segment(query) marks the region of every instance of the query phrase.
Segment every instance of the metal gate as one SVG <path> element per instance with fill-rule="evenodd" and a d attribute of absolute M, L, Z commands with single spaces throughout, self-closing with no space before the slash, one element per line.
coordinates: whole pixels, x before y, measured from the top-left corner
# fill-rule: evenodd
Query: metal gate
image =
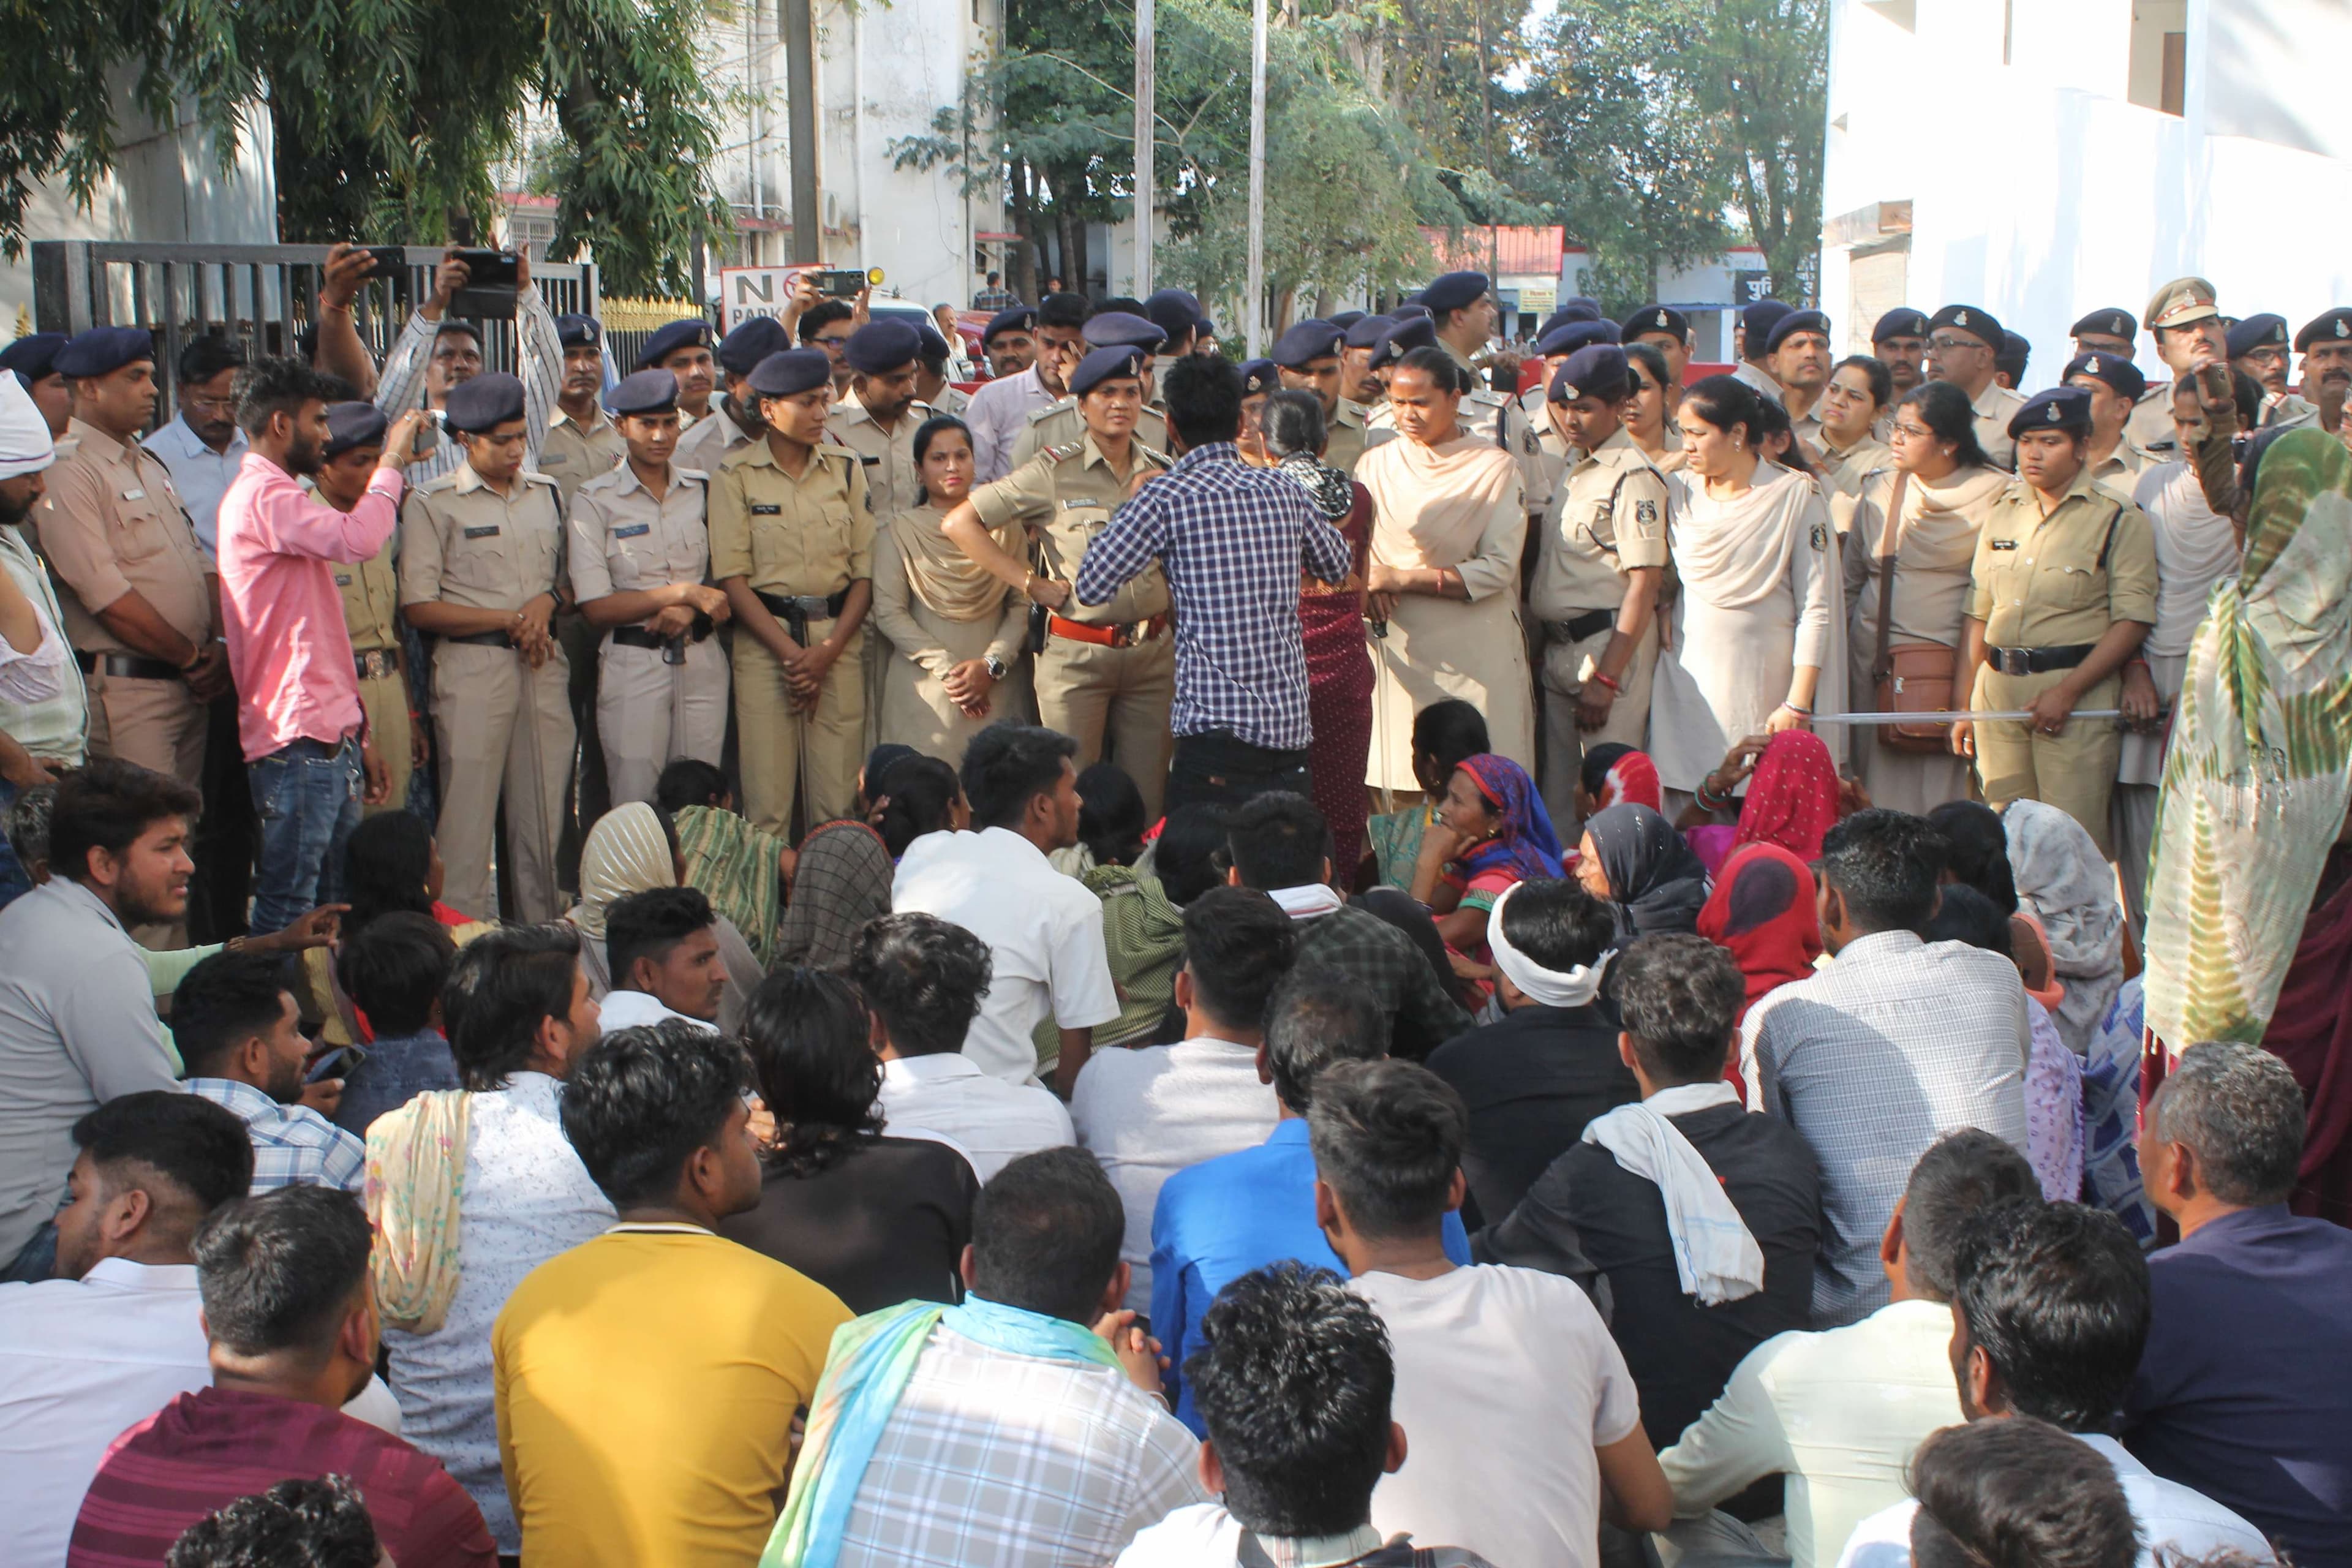
<path fill-rule="evenodd" d="M 73 333 L 99 325 L 145 325 L 158 335 L 159 426 L 176 413 L 173 368 L 185 343 L 206 335 L 232 336 L 256 356 L 301 353 L 314 322 L 327 246 L 177 244 L 95 241 L 37 241 L 31 246 L 36 330 Z M 433 273 L 445 254 L 441 247 L 406 246 L 396 276 L 365 283 L 354 304 L 361 340 L 380 361 L 397 339 L 416 301 L 430 298 Z M 532 262 L 532 275 L 552 311 L 594 314 L 599 304 L 594 265 Z M 487 320 L 475 322 L 481 329 L 486 368 L 513 372 L 518 355 L 512 321 Z"/>

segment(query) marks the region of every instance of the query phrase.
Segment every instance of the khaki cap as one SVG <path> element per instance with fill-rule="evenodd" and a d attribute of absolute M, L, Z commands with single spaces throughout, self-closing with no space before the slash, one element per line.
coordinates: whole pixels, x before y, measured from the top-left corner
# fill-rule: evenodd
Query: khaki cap
<path fill-rule="evenodd" d="M 2144 315 L 2151 331 L 2179 327 L 2219 316 L 2214 286 L 2205 279 L 2186 276 L 2165 284 L 2151 298 Z"/>

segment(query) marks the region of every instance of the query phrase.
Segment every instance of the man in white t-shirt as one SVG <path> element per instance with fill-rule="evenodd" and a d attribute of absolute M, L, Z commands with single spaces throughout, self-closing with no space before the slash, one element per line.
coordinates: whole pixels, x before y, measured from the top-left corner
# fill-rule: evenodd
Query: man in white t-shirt
<path fill-rule="evenodd" d="M 715 914 L 704 892 L 690 887 L 653 889 L 614 900 L 606 914 L 606 949 L 614 986 L 600 1005 L 600 1026 L 604 1033 L 677 1020 L 715 1030 L 727 976 L 718 941 Z"/>
<path fill-rule="evenodd" d="M 1396 1370 L 1395 1420 L 1412 1435 L 1405 1463 L 1374 1490 L 1370 1520 L 1380 1531 L 1458 1544 L 1499 1563 L 1594 1568 L 1601 1519 L 1630 1531 L 1663 1530 L 1671 1521 L 1673 1498 L 1642 1422 L 1633 1377 L 1582 1289 L 1560 1276 L 1504 1266 L 1455 1267 L 1444 1255 L 1442 1222 L 1465 1195 L 1460 1160 L 1468 1117 L 1453 1088 L 1415 1064 L 1386 1060 L 1334 1064 L 1317 1079 L 1308 1118 L 1317 1170 L 1317 1219 L 1353 1277 L 1351 1287 L 1378 1308 L 1392 1342 Z"/>
<path fill-rule="evenodd" d="M 971 740 L 960 774 L 976 832 L 928 834 L 914 840 L 898 867 L 891 902 L 895 911 L 930 913 L 974 933 L 991 949 L 992 977 L 961 1049 L 983 1072 L 1015 1085 L 1035 1083 L 1041 1068 L 1053 1069 L 1056 1085 L 1067 1093 L 1091 1049 L 1093 1027 L 1117 1019 L 1121 1008 L 1108 967 L 1100 900 L 1082 883 L 1054 869 L 1046 855 L 1076 843 L 1076 741 L 1048 730 L 1001 721 Z M 1040 1062 L 1032 1037 L 1038 1023 L 1050 1015 L 1059 1029 L 1058 1062 Z"/>
<path fill-rule="evenodd" d="M 2253 1524 L 2189 1487 L 2158 1477 L 2105 1432 L 2123 1404 L 2147 1338 L 2153 1298 L 2147 1260 L 2121 1222 L 2103 1210 L 2026 1197 L 2010 1200 L 1975 1217 L 1962 1245 L 1951 1302 L 1952 1353 L 1960 1407 L 1969 1422 L 2032 1415 L 2073 1433 L 2112 1464 L 2138 1527 L 2142 1568 L 2156 1568 L 2158 1561 L 2210 1560 L 2233 1552 L 2259 1563 L 2272 1560 L 2270 1545 Z M 1839 1568 L 1910 1568 L 1914 1500 L 1906 1500 L 1862 1521 L 1844 1548 Z"/>
<path fill-rule="evenodd" d="M 1152 1228 L 1160 1188 L 1171 1175 L 1188 1167 L 1264 1142 L 1281 1115 L 1278 1099 L 1256 1068 L 1271 994 L 1291 967 L 1297 940 L 1290 917 L 1265 893 L 1224 886 L 1205 891 L 1184 910 L 1184 962 L 1174 980 L 1175 1001 L 1187 1016 L 1186 1034 L 1179 1044 L 1104 1052 L 1090 1058 L 1073 1092 L 1070 1111 L 1079 1143 L 1096 1155 L 1125 1205 L 1126 1228 L 1121 1255 L 1132 1271 L 1126 1307 L 1148 1314 L 1152 1303 Z"/>
<path fill-rule="evenodd" d="M 871 1016 L 874 1047 L 884 1066 L 879 1104 L 887 1130 L 896 1135 L 929 1137 L 961 1150 L 983 1184 L 1013 1160 L 1031 1152 L 1074 1143 L 1070 1115 L 1052 1093 L 1035 1083 L 1020 1084 L 990 1076 L 961 1051 L 991 980 L 991 954 L 974 934 L 930 914 L 898 913 L 872 920 L 859 931 L 850 954 L 848 976 L 860 989 Z"/>

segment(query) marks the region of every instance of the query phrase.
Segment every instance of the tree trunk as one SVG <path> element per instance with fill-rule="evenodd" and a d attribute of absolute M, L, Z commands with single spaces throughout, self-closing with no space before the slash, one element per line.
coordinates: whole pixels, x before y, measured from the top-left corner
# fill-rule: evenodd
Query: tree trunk
<path fill-rule="evenodd" d="M 1054 271 L 1061 277 L 1064 288 L 1080 293 L 1085 292 L 1085 278 L 1076 270 L 1074 259 L 1077 250 L 1071 211 L 1057 180 L 1055 187 L 1055 217 L 1058 256 Z"/>
<path fill-rule="evenodd" d="M 1021 237 L 1021 241 L 1008 248 L 1005 259 L 1008 274 L 1005 285 L 1025 301 L 1038 298 L 1036 288 L 1037 270 L 1034 254 L 1035 214 L 1032 188 L 1032 171 L 1025 162 L 1015 164 L 1010 184 L 1009 217 L 1013 231 Z"/>

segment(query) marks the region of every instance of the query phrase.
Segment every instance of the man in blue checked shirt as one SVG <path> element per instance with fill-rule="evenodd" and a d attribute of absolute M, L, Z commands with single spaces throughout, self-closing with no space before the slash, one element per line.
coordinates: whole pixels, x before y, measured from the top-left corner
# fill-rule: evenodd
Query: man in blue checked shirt
<path fill-rule="evenodd" d="M 304 1066 L 310 1044 L 300 1031 L 296 999 L 282 985 L 282 967 L 275 956 L 227 951 L 201 961 L 182 979 L 173 996 L 173 1037 L 187 1069 L 186 1089 L 224 1106 L 246 1122 L 254 1148 L 253 1192 L 304 1183 L 360 1192 L 364 1176 L 365 1146 L 360 1139 L 334 1124 L 305 1100 Z M 339 1079 L 315 1095 L 331 1111 L 341 1095 Z"/>
<path fill-rule="evenodd" d="M 1175 609 L 1176 677 L 1171 727 L 1175 739 L 1165 803 L 1168 812 L 1192 802 L 1232 805 L 1272 790 L 1308 794 L 1308 682 L 1297 607 L 1302 569 L 1326 583 L 1341 583 L 1351 566 L 1348 544 L 1298 483 L 1275 470 L 1246 466 L 1237 449 L 1244 384 L 1237 371 L 1220 356 L 1184 357 L 1160 379 L 1171 438 L 1183 456 L 1166 475 L 1147 482 L 1094 539 L 1076 575 L 1075 598 L 1099 605 L 1155 561 L 1164 569 Z"/>

